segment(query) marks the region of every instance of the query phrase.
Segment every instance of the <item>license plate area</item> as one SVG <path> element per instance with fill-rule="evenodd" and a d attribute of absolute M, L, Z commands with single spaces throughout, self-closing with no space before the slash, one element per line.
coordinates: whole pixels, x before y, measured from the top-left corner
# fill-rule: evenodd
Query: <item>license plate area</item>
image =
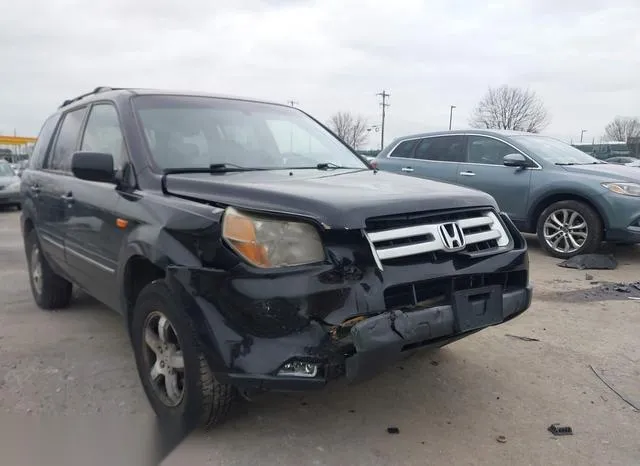
<path fill-rule="evenodd" d="M 453 293 L 453 308 L 456 320 L 457 332 L 465 332 L 497 324 L 503 322 L 503 310 L 502 291 L 503 287 L 500 285 L 482 287 L 459 291 Z"/>

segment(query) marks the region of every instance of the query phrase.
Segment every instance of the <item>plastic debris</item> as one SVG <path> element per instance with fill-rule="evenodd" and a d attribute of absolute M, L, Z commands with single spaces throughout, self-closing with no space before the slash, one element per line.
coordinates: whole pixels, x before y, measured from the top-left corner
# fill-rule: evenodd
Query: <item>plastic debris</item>
<path fill-rule="evenodd" d="M 387 430 L 388 433 L 391 434 L 399 434 L 399 428 L 395 427 L 388 427 Z"/>
<path fill-rule="evenodd" d="M 505 336 L 517 339 L 524 341 L 531 342 L 539 342 L 540 340 L 536 338 L 529 337 L 523 336 L 514 335 L 510 334 L 505 334 Z"/>
<path fill-rule="evenodd" d="M 500 436 L 496 437 L 496 441 L 500 443 L 506 443 L 507 441 L 506 437 L 503 435 L 498 435 Z"/>
<path fill-rule="evenodd" d="M 548 427 L 548 429 L 552 434 L 557 436 L 566 435 L 573 435 L 573 431 L 571 427 L 569 426 L 563 426 L 558 423 L 554 423 Z"/>
<path fill-rule="evenodd" d="M 582 255 L 578 255 L 570 258 L 558 264 L 561 267 L 577 269 L 582 270 L 586 269 L 605 270 L 612 270 L 617 268 L 618 264 L 614 256 L 601 254 L 586 254 Z"/>

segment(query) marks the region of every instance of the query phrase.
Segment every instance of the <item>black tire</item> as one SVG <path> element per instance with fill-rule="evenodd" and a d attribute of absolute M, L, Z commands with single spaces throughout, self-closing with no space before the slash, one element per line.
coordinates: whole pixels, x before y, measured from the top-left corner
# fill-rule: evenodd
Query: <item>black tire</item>
<path fill-rule="evenodd" d="M 538 218 L 536 231 L 538 239 L 542 248 L 551 256 L 562 259 L 567 259 L 576 255 L 592 253 L 596 252 L 602 242 L 604 234 L 602 221 L 599 215 L 594 209 L 582 202 L 571 200 L 566 200 L 553 203 L 544 210 Z M 544 236 L 544 227 L 546 220 L 554 213 L 562 210 L 569 210 L 578 213 L 584 220 L 587 227 L 586 238 L 580 247 L 569 252 L 558 251 L 549 245 Z"/>
<path fill-rule="evenodd" d="M 68 307 L 71 301 L 73 288 L 72 283 L 53 272 L 47 260 L 43 254 L 37 234 L 34 228 L 25 239 L 25 250 L 27 258 L 30 285 L 35 302 L 41 309 L 46 310 L 62 309 Z M 39 273 L 34 277 L 34 260 L 39 262 Z"/>
<path fill-rule="evenodd" d="M 164 280 L 157 280 L 144 287 L 137 298 L 133 313 L 130 332 L 139 376 L 147 397 L 161 424 L 177 426 L 186 435 L 195 428 L 207 428 L 223 422 L 227 417 L 235 397 L 235 390 L 229 385 L 222 384 L 216 381 L 202 351 L 192 322 L 177 303 Z M 150 361 L 155 357 L 145 342 L 145 330 L 148 320 L 159 313 L 163 314 L 168 320 L 182 352 L 184 366 L 180 401 L 174 406 L 168 406 L 162 395 L 151 380 L 151 368 L 155 362 Z"/>

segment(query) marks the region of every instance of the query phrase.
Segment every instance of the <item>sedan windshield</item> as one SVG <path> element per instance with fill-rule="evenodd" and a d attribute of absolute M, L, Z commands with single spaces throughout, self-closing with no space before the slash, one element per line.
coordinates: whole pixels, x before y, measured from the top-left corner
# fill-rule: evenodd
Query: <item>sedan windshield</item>
<path fill-rule="evenodd" d="M 603 163 L 597 159 L 572 146 L 554 138 L 536 135 L 528 135 L 524 136 L 513 136 L 512 139 L 521 145 L 534 156 L 537 156 L 548 162 L 560 165 L 577 165 Z"/>
<path fill-rule="evenodd" d="M 324 128 L 302 112 L 292 107 L 221 98 L 185 96 L 170 96 L 148 95 L 133 98 L 134 107 L 143 130 L 153 159 L 160 169 L 204 168 L 212 166 L 226 165 L 238 168 L 284 169 L 325 167 L 368 169 L 367 165 Z"/>
<path fill-rule="evenodd" d="M 0 177 L 14 177 L 15 173 L 10 164 L 6 163 L 0 163 Z"/>

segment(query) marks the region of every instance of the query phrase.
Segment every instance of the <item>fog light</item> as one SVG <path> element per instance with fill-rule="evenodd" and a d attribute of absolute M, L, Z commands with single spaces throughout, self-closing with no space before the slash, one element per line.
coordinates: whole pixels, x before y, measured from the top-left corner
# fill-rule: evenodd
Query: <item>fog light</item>
<path fill-rule="evenodd" d="M 283 365 L 278 374 L 280 376 L 286 376 L 303 377 L 312 378 L 316 376 L 318 372 L 318 364 L 305 362 L 301 361 L 293 361 Z"/>

